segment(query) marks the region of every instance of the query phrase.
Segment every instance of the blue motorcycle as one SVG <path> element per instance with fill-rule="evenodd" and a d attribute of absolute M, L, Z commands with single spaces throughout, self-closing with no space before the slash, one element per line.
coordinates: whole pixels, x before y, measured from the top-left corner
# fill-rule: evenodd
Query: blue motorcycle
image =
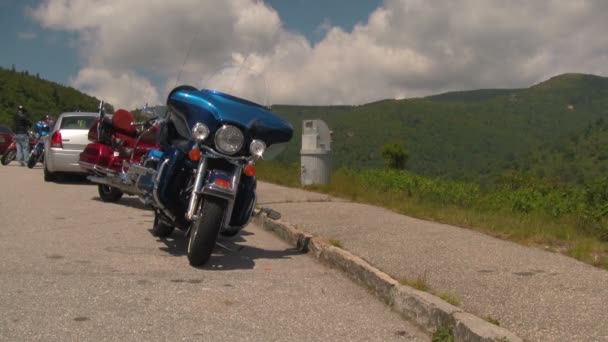
<path fill-rule="evenodd" d="M 187 256 L 191 266 L 201 266 L 209 260 L 219 235 L 234 236 L 249 223 L 255 208 L 256 194 L 255 162 L 269 151 L 270 146 L 288 142 L 294 133 L 291 124 L 272 113 L 268 107 L 217 90 L 200 89 L 190 86 L 179 86 L 168 94 L 166 114 L 161 122 L 159 137 L 160 150 L 151 150 L 139 166 L 132 165 L 128 172 L 138 175 L 136 185 L 143 192 L 142 201 L 151 202 L 156 211 L 152 233 L 161 238 L 171 234 L 176 227 L 184 231 L 188 239 Z"/>
<path fill-rule="evenodd" d="M 27 167 L 31 169 L 40 161 L 41 162 L 43 161 L 44 153 L 44 141 L 49 134 L 51 129 L 50 125 L 43 121 L 39 121 L 34 124 L 34 128 L 36 137 L 36 143 L 33 147 L 30 153 L 27 163 Z"/>

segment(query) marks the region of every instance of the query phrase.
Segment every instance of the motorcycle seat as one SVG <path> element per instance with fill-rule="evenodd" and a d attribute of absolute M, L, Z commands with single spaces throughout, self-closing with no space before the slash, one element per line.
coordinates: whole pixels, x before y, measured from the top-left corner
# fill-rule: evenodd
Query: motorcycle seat
<path fill-rule="evenodd" d="M 118 109 L 114 114 L 112 118 L 112 124 L 115 133 L 123 134 L 132 138 L 137 137 L 137 131 L 136 127 L 132 125 L 135 120 L 132 114 L 128 111 L 123 109 Z"/>

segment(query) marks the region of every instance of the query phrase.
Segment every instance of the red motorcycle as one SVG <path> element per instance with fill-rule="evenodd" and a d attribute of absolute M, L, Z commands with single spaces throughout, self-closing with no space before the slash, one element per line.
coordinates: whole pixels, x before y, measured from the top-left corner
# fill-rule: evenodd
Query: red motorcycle
<path fill-rule="evenodd" d="M 89 130 L 88 139 L 91 141 L 80 155 L 79 160 L 80 166 L 89 171 L 91 175 L 87 177 L 90 181 L 98 184 L 98 190 L 101 199 L 106 202 L 116 202 L 125 194 L 142 196 L 152 183 L 152 175 L 150 165 L 157 160 L 147 154 L 152 150 L 158 149 L 157 138 L 159 130 L 159 125 L 156 118 L 143 122 L 136 122 L 132 114 L 128 111 L 123 109 L 117 110 L 111 118 L 103 112 L 103 101 L 100 106 L 100 116 Z"/>
<path fill-rule="evenodd" d="M 16 148 L 16 139 L 13 134 L 12 140 L 10 144 L 1 157 L 0 161 L 2 165 L 7 165 L 14 160 L 15 160 L 17 151 Z M 29 147 L 30 151 L 35 147 L 38 141 L 34 133 L 30 131 L 28 132 L 29 140 Z M 29 158 L 29 154 L 28 156 L 25 158 Z"/>

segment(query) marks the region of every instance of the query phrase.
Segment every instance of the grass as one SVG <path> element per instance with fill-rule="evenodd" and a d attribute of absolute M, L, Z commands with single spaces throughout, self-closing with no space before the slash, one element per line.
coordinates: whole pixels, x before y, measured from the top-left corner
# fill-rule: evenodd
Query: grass
<path fill-rule="evenodd" d="M 439 293 L 438 296 L 440 298 L 452 305 L 457 306 L 461 305 L 460 304 L 460 300 L 454 295 L 450 293 Z"/>
<path fill-rule="evenodd" d="M 432 342 L 453 342 L 454 340 L 453 333 L 451 329 L 443 326 L 438 328 L 435 332 L 432 337 Z"/>
<path fill-rule="evenodd" d="M 406 194 L 402 192 L 382 190 L 365 184 L 351 172 L 339 171 L 333 173 L 331 184 L 306 187 L 307 190 L 316 191 L 362 203 L 383 207 L 408 216 L 454 225 L 479 231 L 495 237 L 564 254 L 598 267 L 608 269 L 608 242 L 585 233 L 580 219 L 572 214 L 566 214 L 556 217 L 541 211 L 522 213 L 513 212 L 510 208 L 506 209 L 475 208 L 465 205 L 459 205 L 434 201 L 415 194 Z M 258 164 L 258 174 L 260 179 L 273 183 L 290 187 L 300 188 L 299 164 L 282 165 L 265 162 Z"/>
<path fill-rule="evenodd" d="M 399 280 L 400 284 L 412 287 L 418 290 L 427 292 L 430 290 L 430 286 L 427 281 L 425 277 L 420 277 L 420 276 L 415 279 L 403 279 Z"/>
<path fill-rule="evenodd" d="M 491 316 L 487 316 L 486 318 L 485 316 L 486 321 L 488 321 L 488 322 L 493 324 L 497 326 L 500 326 L 500 322 L 498 320 Z"/>
<path fill-rule="evenodd" d="M 439 293 L 433 290 L 429 284 L 426 272 L 424 274 L 420 275 L 413 279 L 401 278 L 399 281 L 400 284 L 414 288 L 420 291 L 428 292 L 455 306 L 460 306 L 460 300 L 453 294 L 445 292 Z"/>
<path fill-rule="evenodd" d="M 343 245 L 341 241 L 336 239 L 329 239 L 328 241 L 331 245 L 342 249 L 343 247 Z"/>

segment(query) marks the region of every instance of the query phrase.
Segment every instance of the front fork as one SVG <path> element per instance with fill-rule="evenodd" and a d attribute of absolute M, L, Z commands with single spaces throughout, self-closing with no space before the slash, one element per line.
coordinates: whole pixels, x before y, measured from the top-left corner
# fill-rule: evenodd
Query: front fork
<path fill-rule="evenodd" d="M 194 220 L 194 214 L 202 188 L 203 183 L 203 179 L 206 172 L 207 161 L 207 157 L 202 157 L 199 163 L 195 177 L 195 181 L 190 198 L 188 208 L 186 212 L 186 219 L 190 221 Z"/>
<path fill-rule="evenodd" d="M 234 206 L 234 202 L 236 197 L 241 176 L 244 166 L 235 164 L 234 172 L 230 178 L 230 188 L 221 187 L 214 183 L 213 182 L 214 171 L 211 170 L 209 179 L 205 180 L 205 176 L 207 173 L 208 157 L 203 156 L 200 161 L 196 172 L 194 184 L 189 201 L 189 204 L 185 215 L 187 220 L 192 221 L 196 219 L 195 212 L 202 195 L 221 198 L 227 201 L 227 205 L 223 222 L 222 227 L 229 224 Z"/>
<path fill-rule="evenodd" d="M 42 151 L 43 147 L 44 146 L 42 142 L 37 142 L 34 146 L 31 151 L 32 154 L 37 155 Z"/>

